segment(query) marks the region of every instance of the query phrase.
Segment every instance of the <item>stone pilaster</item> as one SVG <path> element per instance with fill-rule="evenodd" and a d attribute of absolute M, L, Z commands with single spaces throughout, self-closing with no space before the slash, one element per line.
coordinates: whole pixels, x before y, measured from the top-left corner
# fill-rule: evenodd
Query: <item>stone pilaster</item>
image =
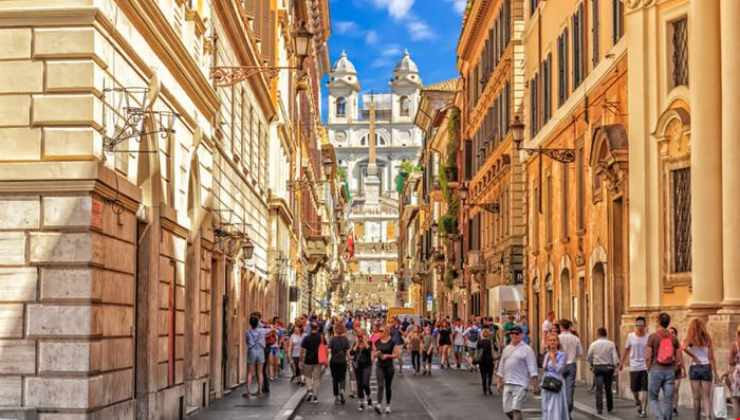
<path fill-rule="evenodd" d="M 691 1 L 689 13 L 689 48 L 691 55 L 689 63 L 692 121 L 691 146 L 691 194 L 692 230 L 692 276 L 693 288 L 691 305 L 694 310 L 717 308 L 722 300 L 723 276 L 722 257 L 722 161 L 720 144 L 722 128 L 720 64 L 720 17 L 719 1 Z"/>

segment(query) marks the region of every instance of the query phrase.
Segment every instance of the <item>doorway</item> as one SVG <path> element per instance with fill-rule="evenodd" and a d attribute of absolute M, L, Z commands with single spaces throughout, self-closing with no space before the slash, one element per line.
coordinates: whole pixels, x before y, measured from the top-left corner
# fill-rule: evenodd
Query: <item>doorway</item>
<path fill-rule="evenodd" d="M 594 331 L 598 328 L 605 327 L 606 318 L 605 291 L 605 279 L 606 281 L 604 264 L 600 262 L 595 264 L 592 270 L 592 294 L 593 322 L 591 330 L 591 337 L 595 337 Z"/>
<path fill-rule="evenodd" d="M 572 320 L 573 318 L 573 314 L 571 306 L 571 301 L 570 272 L 566 267 L 561 273 L 560 280 L 560 296 L 559 300 L 560 308 L 560 318 Z"/>

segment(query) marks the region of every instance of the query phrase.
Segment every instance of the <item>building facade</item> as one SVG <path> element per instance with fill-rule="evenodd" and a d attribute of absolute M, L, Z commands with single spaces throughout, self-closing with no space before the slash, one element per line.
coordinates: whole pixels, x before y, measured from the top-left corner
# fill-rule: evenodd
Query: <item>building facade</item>
<path fill-rule="evenodd" d="M 464 296 L 471 315 L 501 316 L 514 310 L 518 302 L 501 301 L 500 297 L 521 296 L 524 274 L 525 219 L 523 215 L 523 200 L 525 192 L 524 170 L 513 142 L 510 125 L 515 115 L 521 113 L 524 88 L 522 62 L 524 58 L 523 2 L 516 0 L 473 2 L 467 12 L 458 47 L 458 68 L 464 79 L 462 110 L 462 138 L 459 161 L 461 170 L 459 174 L 461 207 L 461 245 L 464 263 L 460 274 L 466 291 Z"/>
<path fill-rule="evenodd" d="M 738 145 L 733 133 L 738 125 L 736 110 L 740 104 L 737 96 L 738 76 L 731 68 L 738 63 L 738 55 L 733 47 L 740 33 L 731 20 L 740 13 L 736 1 L 634 1 L 626 3 L 625 22 L 629 68 L 628 91 L 646 94 L 629 96 L 630 180 L 629 233 L 630 259 L 626 309 L 622 324 L 623 333 L 629 330 L 637 315 L 654 316 L 661 311 L 670 312 L 681 335 L 685 333 L 691 316 L 706 319 L 714 344 L 719 373 L 724 371 L 734 332 L 740 322 L 740 285 L 735 274 L 738 269 L 738 213 L 736 209 L 740 173 L 735 162 L 738 155 Z M 690 401 L 690 392 L 682 394 L 682 401 Z"/>
<path fill-rule="evenodd" d="M 628 140 L 627 63 L 622 1 L 573 1 L 556 5 L 543 2 L 529 2 L 525 11 L 524 43 L 525 49 L 524 77 L 528 86 L 523 116 L 525 147 L 551 149 L 546 153 L 521 153 L 527 172 L 526 212 L 528 223 L 527 271 L 528 289 L 528 309 L 537 348 L 542 346 L 541 326 L 549 311 L 554 311 L 557 318 L 572 320 L 585 345 L 596 339 L 596 329 L 605 326 L 619 346 L 623 343 L 618 333 L 627 295 L 629 257 L 627 233 L 629 201 L 627 171 Z"/>
<path fill-rule="evenodd" d="M 298 264 L 278 276 L 278 258 L 295 260 L 300 250 L 291 245 L 298 232 L 289 226 L 299 201 L 284 188 L 289 179 L 298 178 L 298 132 L 290 124 L 296 120 L 299 82 L 319 84 L 328 35 L 328 3 L 271 1 L 70 1 L 62 3 L 42 0 L 0 4 L 0 77 L 3 87 L 0 96 L 0 266 L 0 412 L 45 418 L 174 419 L 192 413 L 242 383 L 246 374 L 243 334 L 250 312 L 288 317 L 287 288 L 304 266 Z M 312 49 L 304 61 L 297 58 L 294 35 L 306 21 Z M 289 163 L 284 180 L 270 181 L 272 157 Z M 229 68 L 241 66 L 261 70 L 233 80 Z M 302 69 L 275 73 L 268 68 L 287 64 Z M 310 117 L 320 122 L 318 101 Z"/>
<path fill-rule="evenodd" d="M 345 171 L 352 200 L 348 216 L 355 244 L 355 254 L 349 268 L 352 292 L 357 294 L 356 306 L 381 305 L 394 306 L 396 302 L 398 248 L 397 244 L 399 213 L 396 183 L 403 162 L 417 162 L 421 145 L 421 132 L 412 122 L 419 102 L 422 83 L 416 66 L 407 51 L 395 68 L 390 84 L 391 93 L 360 95 L 360 84 L 355 67 L 344 52 L 335 64 L 329 77 L 328 122 L 329 140 L 336 150 L 337 165 Z"/>

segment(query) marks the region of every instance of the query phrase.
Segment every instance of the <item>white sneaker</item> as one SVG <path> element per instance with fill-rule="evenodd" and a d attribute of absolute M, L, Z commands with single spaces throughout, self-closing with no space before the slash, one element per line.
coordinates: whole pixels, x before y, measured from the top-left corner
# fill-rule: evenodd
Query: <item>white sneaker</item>
<path fill-rule="evenodd" d="M 390 405 L 387 405 L 385 410 L 385 414 L 391 414 L 391 409 Z"/>
<path fill-rule="evenodd" d="M 359 404 L 358 409 L 359 412 L 363 412 L 365 407 L 364 406 L 364 402 Z"/>
<path fill-rule="evenodd" d="M 377 414 L 382 414 L 382 407 L 380 403 L 376 403 L 374 407 L 375 410 Z"/>

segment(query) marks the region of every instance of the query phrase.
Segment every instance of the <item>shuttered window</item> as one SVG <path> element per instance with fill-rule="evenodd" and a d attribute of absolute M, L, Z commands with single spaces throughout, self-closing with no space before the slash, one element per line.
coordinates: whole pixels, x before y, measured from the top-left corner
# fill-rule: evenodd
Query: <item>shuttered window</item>
<path fill-rule="evenodd" d="M 592 10 L 592 61 L 593 67 L 597 66 L 600 60 L 600 33 L 599 0 L 592 0 Z"/>
<path fill-rule="evenodd" d="M 543 88 L 543 124 L 546 124 L 550 119 L 552 115 L 552 56 L 550 52 L 547 57 L 542 66 Z"/>
<path fill-rule="evenodd" d="M 572 17 L 573 39 L 573 88 L 574 90 L 579 86 L 585 77 L 583 53 L 584 53 L 584 13 L 583 4 L 580 4 L 577 11 Z"/>
<path fill-rule="evenodd" d="M 557 45 L 558 49 L 558 105 L 562 106 L 568 98 L 569 95 L 568 90 L 568 30 L 566 27 L 558 39 Z"/>

